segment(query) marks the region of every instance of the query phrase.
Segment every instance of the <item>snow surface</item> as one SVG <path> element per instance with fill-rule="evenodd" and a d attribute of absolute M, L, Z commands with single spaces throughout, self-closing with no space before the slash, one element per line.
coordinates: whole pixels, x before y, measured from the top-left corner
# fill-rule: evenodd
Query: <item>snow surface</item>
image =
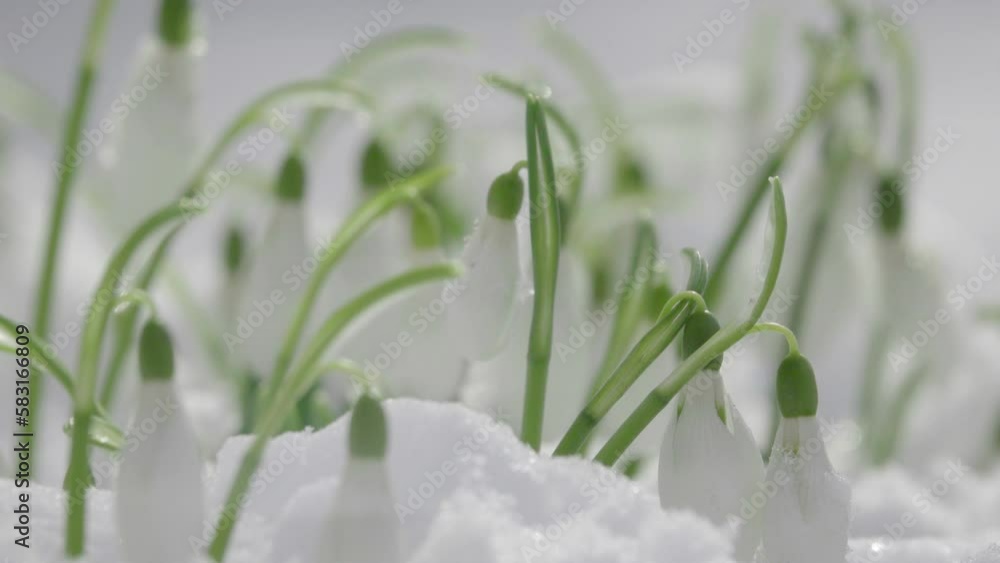
<path fill-rule="evenodd" d="M 404 551 L 411 563 L 521 562 L 640 563 L 729 563 L 730 543 L 723 533 L 690 512 L 663 511 L 654 493 L 586 460 L 543 458 L 522 445 L 509 428 L 460 405 L 400 399 L 385 402 L 390 425 L 389 478 L 402 522 Z M 233 563 L 307 561 L 320 534 L 345 463 L 347 421 L 343 419 L 320 431 L 284 434 L 273 439 L 251 487 L 251 496 L 234 536 L 227 561 Z M 969 559 L 990 544 L 986 541 L 882 537 L 870 540 L 854 540 L 848 561 L 907 563 L 998 562 L 996 553 L 985 552 L 979 559 Z M 61 540 L 64 521 L 63 497 L 59 489 L 32 484 L 32 547 L 27 558 L 22 548 L 13 547 L 12 528 L 0 527 L 0 556 L 19 563 L 63 561 Z M 124 563 L 113 521 L 114 492 L 99 489 L 89 496 L 88 562 Z M 207 514 L 216 515 L 249 439 L 244 436 L 229 440 L 218 455 L 217 465 L 206 470 Z M 10 479 L 0 483 L 9 498 L 15 490 Z"/>

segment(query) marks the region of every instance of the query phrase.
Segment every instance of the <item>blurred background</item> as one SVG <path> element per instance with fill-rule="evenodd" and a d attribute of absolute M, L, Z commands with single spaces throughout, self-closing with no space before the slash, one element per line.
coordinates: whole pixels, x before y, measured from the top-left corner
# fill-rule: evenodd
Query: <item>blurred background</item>
<path fill-rule="evenodd" d="M 371 29 L 377 35 L 424 25 L 444 26 L 469 34 L 468 50 L 428 55 L 418 64 L 386 63 L 368 84 L 385 107 L 415 98 L 444 113 L 475 95 L 479 74 L 490 71 L 545 81 L 589 140 L 600 134 L 602 124 L 589 113 L 590 95 L 543 43 L 552 27 L 572 37 L 593 57 L 618 99 L 631 142 L 662 196 L 665 211 L 656 217 L 662 241 L 673 253 L 685 246 L 698 246 L 711 260 L 744 198 L 723 196 L 719 186 L 763 139 L 774 134 L 783 115 L 795 108 L 807 87 L 810 61 L 803 39 L 806 29 L 836 29 L 839 17 L 829 1 L 713 0 L 707 2 L 574 0 L 520 0 L 505 2 L 459 2 L 438 0 L 257 2 L 217 0 L 199 4 L 205 53 L 196 84 L 199 136 L 213 140 L 238 110 L 263 91 L 288 80 L 318 76 Z M 935 294 L 916 293 L 914 319 L 923 319 L 947 303 L 950 290 L 969 281 L 1000 245 L 994 166 L 1000 85 L 1000 3 L 989 0 L 950 2 L 899 0 L 858 5 L 883 10 L 890 23 L 910 38 L 916 62 L 917 151 L 936 149 L 933 162 L 918 164 L 907 195 L 907 231 L 916 252 L 909 266 L 933 269 Z M 854 417 L 864 359 L 879 296 L 872 295 L 878 252 L 851 240 L 849 228 L 870 200 L 872 179 L 861 176 L 832 223 L 830 238 L 836 246 L 819 275 L 815 309 L 802 347 L 818 365 L 824 414 L 837 419 Z M 48 168 L 54 145 L 39 134 L 20 127 L 1 130 L 8 153 L 0 218 L 7 253 L 21 248 L 0 278 L 0 310 L 16 318 L 29 318 L 51 180 Z M 36 0 L 5 3 L 0 28 L 9 44 L 0 49 L 0 66 L 52 98 L 54 118 L 70 97 L 91 0 L 67 1 L 31 39 L 15 47 L 12 38 L 41 7 Z M 488 95 L 462 118 L 448 156 L 461 167 L 449 191 L 473 217 L 482 204 L 490 179 L 523 155 L 523 105 L 508 95 Z M 310 165 L 309 220 L 312 233 L 329 233 L 354 205 L 360 149 L 373 123 L 351 118 L 314 153 Z M 135 70 L 136 49 L 154 28 L 156 2 L 120 2 L 114 15 L 91 108 L 91 127 L 109 108 Z M 73 304 L 85 297 L 111 246 L 85 219 L 81 219 L 66 243 L 56 318 L 73 319 Z M 782 173 L 789 199 L 791 234 L 784 289 L 790 289 L 810 210 L 816 208 L 817 133 Z M 228 216 L 221 212 L 181 240 L 175 256 L 202 301 L 210 301 L 217 284 L 220 242 Z M 726 378 L 757 436 L 767 435 L 767 409 L 743 405 L 766 404 L 769 391 L 760 381 L 771 373 L 778 356 L 744 362 L 741 372 L 760 370 L 759 378 Z M 744 280 L 751 279 L 765 220 L 760 212 L 737 261 Z M 969 381 L 949 383 L 974 393 L 984 376 L 1000 382 L 1000 364 L 986 362 Z M 877 32 L 869 38 L 872 66 L 892 84 L 895 70 L 879 53 Z M 595 159 L 586 190 L 592 194 L 603 192 L 609 158 Z M 1000 302 L 1000 284 L 982 282 L 973 305 L 987 307 Z M 281 146 L 267 146 L 258 167 L 269 175 L 285 153 Z M 987 347 L 998 344 L 995 322 L 971 320 Z M 893 123 L 897 97 L 891 86 L 880 92 L 888 123 Z M 893 155 L 895 131 L 890 125 L 882 137 L 884 154 Z M 897 290 L 902 300 L 924 282 L 903 280 Z M 736 289 L 728 312 L 738 311 L 747 289 Z M 989 439 L 986 421 L 974 431 L 977 444 Z M 76 352 L 72 343 L 62 353 L 68 363 Z M 984 421 L 1000 407 L 982 407 Z M 249 204 L 249 218 L 264 211 Z M 397 12 L 380 21 L 391 3 Z M 870 230 L 860 237 L 871 242 L 877 234 Z"/>

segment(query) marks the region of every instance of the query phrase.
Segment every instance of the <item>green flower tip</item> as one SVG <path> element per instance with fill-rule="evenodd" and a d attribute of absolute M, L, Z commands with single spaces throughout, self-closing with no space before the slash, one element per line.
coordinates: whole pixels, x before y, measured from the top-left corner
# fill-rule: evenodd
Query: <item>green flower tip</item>
<path fill-rule="evenodd" d="M 620 193 L 637 193 L 641 192 L 646 188 L 648 179 L 647 174 L 644 167 L 640 161 L 630 153 L 625 153 L 618 159 L 617 168 L 618 183 L 617 188 Z"/>
<path fill-rule="evenodd" d="M 438 214 L 432 206 L 422 200 L 416 200 L 411 206 L 411 238 L 414 248 L 421 250 L 432 249 L 440 246 L 442 241 L 442 226 Z"/>
<path fill-rule="evenodd" d="M 885 234 L 894 235 L 900 231 L 904 218 L 904 206 L 902 190 L 903 183 L 901 178 L 895 171 L 881 174 L 876 191 L 876 200 L 883 210 L 879 219 L 881 228 Z"/>
<path fill-rule="evenodd" d="M 366 146 L 362 154 L 360 175 L 363 187 L 372 190 L 384 187 L 388 182 L 388 178 L 396 175 L 391 159 L 385 146 L 378 139 L 373 138 Z"/>
<path fill-rule="evenodd" d="M 173 377 L 174 367 L 173 347 L 169 333 L 163 325 L 154 320 L 147 322 L 142 331 L 139 344 L 139 357 L 140 373 L 143 381 L 169 380 Z"/>
<path fill-rule="evenodd" d="M 818 392 L 814 372 L 812 366 L 804 356 L 797 354 L 790 354 L 779 364 L 776 386 L 778 401 L 783 418 L 811 417 L 816 415 L 818 406 Z"/>
<path fill-rule="evenodd" d="M 240 271 L 242 267 L 245 256 L 246 242 L 245 235 L 241 229 L 234 225 L 229 228 L 226 234 L 224 244 L 224 259 L 227 272 L 232 275 Z"/>
<path fill-rule="evenodd" d="M 385 414 L 379 399 L 365 392 L 356 402 L 351 416 L 349 440 L 351 456 L 355 458 L 378 459 L 384 458 L 387 448 L 387 424 Z"/>
<path fill-rule="evenodd" d="M 682 353 L 685 358 L 689 357 L 721 329 L 720 324 L 713 314 L 707 311 L 701 311 L 691 315 L 685 323 L 682 345 Z M 707 365 L 706 369 L 717 371 L 721 368 L 723 356 L 721 355 L 711 360 Z"/>
<path fill-rule="evenodd" d="M 524 184 L 517 172 L 512 171 L 499 175 L 492 183 L 488 193 L 487 210 L 490 215 L 501 220 L 514 220 L 518 214 L 522 205 L 524 194 Z"/>
<path fill-rule="evenodd" d="M 277 182 L 276 191 L 277 196 L 280 200 L 288 202 L 298 202 L 302 200 L 304 196 L 305 186 L 305 167 L 303 161 L 299 156 L 292 154 L 287 157 L 279 173 Z"/>
<path fill-rule="evenodd" d="M 162 41 L 167 44 L 174 47 L 184 47 L 189 43 L 193 34 L 193 12 L 190 0 L 162 0 L 159 23 L 159 34 Z"/>

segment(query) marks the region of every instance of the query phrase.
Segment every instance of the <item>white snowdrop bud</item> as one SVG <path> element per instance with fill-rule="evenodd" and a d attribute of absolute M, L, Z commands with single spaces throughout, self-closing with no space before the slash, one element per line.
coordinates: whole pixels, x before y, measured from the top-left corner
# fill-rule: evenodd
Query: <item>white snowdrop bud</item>
<path fill-rule="evenodd" d="M 764 489 L 770 497 L 763 509 L 763 556 L 766 563 L 799 563 L 803 561 L 818 563 L 843 563 L 847 552 L 851 491 L 849 484 L 832 469 L 815 415 L 816 401 L 814 376 L 810 364 L 801 356 L 794 354 L 783 361 L 778 374 L 778 394 L 782 415 L 767 470 Z"/>
<path fill-rule="evenodd" d="M 488 194 L 488 213 L 478 222 L 460 258 L 466 267 L 464 276 L 456 283 L 445 289 L 454 295 L 443 294 L 452 304 L 449 308 L 449 320 L 452 334 L 458 339 L 457 344 L 469 360 L 484 360 L 495 356 L 503 346 L 511 324 L 520 278 L 517 225 L 516 218 L 523 200 L 523 183 L 514 171 L 500 175 L 493 183 Z"/>
<path fill-rule="evenodd" d="M 764 466 L 756 443 L 749 428 L 727 394 L 720 373 L 710 367 L 691 380 L 673 402 L 660 455 L 659 472 L 659 491 L 663 508 L 690 509 L 720 526 L 729 526 L 734 538 L 736 560 L 751 561 L 760 541 L 760 519 L 745 509 L 764 475 Z M 685 353 L 690 353 L 719 330 L 718 322 L 707 312 L 693 315 L 685 327 L 684 344 Z M 713 360 L 716 367 L 720 362 Z"/>
<path fill-rule="evenodd" d="M 142 380 L 136 414 L 124 449 L 116 486 L 115 511 L 126 557 L 131 563 L 182 563 L 190 560 L 194 555 L 189 545 L 189 537 L 199 537 L 204 521 L 203 492 L 201 478 L 202 463 L 195 434 L 178 400 L 173 381 L 173 352 L 169 335 L 161 325 L 152 320 L 144 328 L 140 337 L 139 360 Z"/>
<path fill-rule="evenodd" d="M 278 347 L 295 313 L 300 292 L 288 291 L 288 275 L 302 270 L 302 264 L 311 255 L 306 240 L 304 197 L 305 173 L 301 160 L 293 155 L 287 159 L 279 174 L 275 194 L 277 199 L 269 226 L 261 242 L 250 257 L 251 264 L 236 319 L 231 320 L 225 338 L 229 350 L 243 359 L 258 377 L 269 377 L 274 369 Z"/>
<path fill-rule="evenodd" d="M 107 114 L 87 141 L 98 156 L 100 177 L 93 179 L 93 190 L 109 211 L 103 219 L 119 230 L 133 227 L 132 222 L 138 217 L 143 217 L 174 199 L 183 188 L 183 182 L 191 172 L 200 147 L 197 107 L 197 77 L 205 49 L 203 40 L 193 37 L 191 26 L 193 15 L 188 2 L 170 0 L 163 3 L 160 26 L 160 37 L 146 39 L 139 52 L 131 80 L 118 90 Z M 215 198 L 218 194 L 206 186 L 203 196 Z"/>
<path fill-rule="evenodd" d="M 394 510 L 394 500 L 389 483 L 385 458 L 388 442 L 386 418 L 379 400 L 366 393 L 359 398 L 352 412 L 349 435 L 349 458 L 344 469 L 333 506 L 315 553 L 314 562 L 345 563 L 398 563 L 402 561 L 400 542 L 400 521 Z"/>

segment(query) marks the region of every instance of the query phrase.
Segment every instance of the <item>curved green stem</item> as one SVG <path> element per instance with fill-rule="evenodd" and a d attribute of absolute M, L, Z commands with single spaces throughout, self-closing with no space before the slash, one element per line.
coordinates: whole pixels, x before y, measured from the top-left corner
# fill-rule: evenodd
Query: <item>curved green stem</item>
<path fill-rule="evenodd" d="M 785 338 L 788 348 L 788 355 L 796 355 L 800 354 L 798 341 L 793 331 L 787 327 L 778 323 L 769 322 L 755 324 L 748 332 L 748 334 L 764 332 L 772 332 L 780 334 Z"/>
<path fill-rule="evenodd" d="M 739 245 L 750 225 L 756 210 L 767 192 L 768 179 L 779 172 L 792 152 L 798 145 L 809 125 L 827 115 L 837 103 L 849 86 L 856 81 L 856 75 L 849 72 L 839 78 L 833 85 L 830 96 L 818 109 L 809 112 L 804 120 L 796 126 L 785 140 L 760 168 L 752 183 L 751 188 L 735 221 L 720 247 L 705 296 L 709 306 L 716 306 L 724 290 L 730 264 Z M 803 98 L 799 107 L 811 108 L 809 101 L 813 93 L 810 89 Z"/>
<path fill-rule="evenodd" d="M 530 208 L 529 212 L 534 284 L 535 291 L 527 361 L 527 373 L 521 435 L 522 440 L 537 451 L 541 443 L 548 372 L 551 355 L 555 294 L 560 248 L 560 231 L 554 166 L 541 102 L 533 97 L 528 101 L 526 119 Z"/>
<path fill-rule="evenodd" d="M 269 395 L 280 388 L 291 364 L 296 350 L 326 279 L 336 265 L 355 241 L 378 219 L 397 206 L 417 198 L 425 191 L 436 185 L 452 171 L 447 167 L 437 167 L 407 178 L 396 185 L 380 192 L 352 213 L 341 227 L 322 256 L 310 278 L 278 354 L 270 383 Z"/>
<path fill-rule="evenodd" d="M 202 203 L 197 200 L 204 179 L 232 142 L 248 127 L 279 104 L 301 102 L 309 106 L 336 105 L 342 102 L 344 96 L 361 105 L 366 105 L 366 99 L 355 90 L 330 81 L 299 81 L 277 87 L 255 100 L 231 122 L 214 146 L 207 153 L 188 182 L 180 199 L 165 206 L 144 220 L 130 235 L 114 255 L 106 270 L 95 295 L 114 294 L 115 281 L 125 270 L 131 258 L 146 239 L 162 227 L 182 219 L 190 219 L 207 209 L 212 200 L 206 197 Z M 83 331 L 77 383 L 74 393 L 74 424 L 69 465 L 64 485 L 69 497 L 66 532 L 68 556 L 75 557 L 82 553 L 84 540 L 86 490 L 92 484 L 88 456 L 89 447 L 88 434 L 95 408 L 94 394 L 104 335 L 111 313 L 111 307 L 96 307 L 88 318 Z"/>
<path fill-rule="evenodd" d="M 57 357 L 48 352 L 49 349 L 54 349 L 54 347 L 39 335 L 32 335 L 31 342 L 31 349 L 32 353 L 37 353 L 41 358 L 41 369 L 51 374 L 64 388 L 71 397 L 72 395 L 74 386 L 73 379 L 68 370 L 60 361 Z M 12 340 L 15 340 L 17 336 L 16 330 L 17 324 L 7 317 L 0 315 L 0 328 L 9 335 Z"/>
<path fill-rule="evenodd" d="M 69 497 L 66 533 L 66 553 L 73 558 L 83 553 L 85 512 L 84 501 L 91 479 L 88 455 L 90 420 L 95 411 L 94 391 L 96 386 L 103 335 L 111 314 L 112 307 L 95 305 L 101 301 L 94 299 L 95 304 L 83 329 L 77 382 L 74 392 L 74 428 L 70 456 L 70 463 L 64 486 Z M 186 213 L 185 209 L 176 203 L 171 203 L 155 213 L 135 230 L 119 248 L 106 268 L 95 295 L 113 295 L 118 278 L 127 266 L 130 259 L 143 242 L 162 228 L 184 217 Z"/>
<path fill-rule="evenodd" d="M 787 219 L 783 192 L 780 181 L 772 177 L 773 197 L 772 209 L 774 233 L 768 269 L 762 289 L 748 318 L 741 322 L 728 325 L 714 335 L 676 368 L 665 381 L 651 392 L 613 435 L 596 456 L 594 460 L 607 466 L 612 466 L 655 417 L 683 387 L 686 383 L 710 362 L 754 329 L 774 290 L 781 265 L 787 233 Z"/>
<path fill-rule="evenodd" d="M 553 455 L 564 456 L 581 454 L 594 430 L 611 409 L 646 370 L 675 339 L 692 313 L 705 308 L 705 302 L 697 291 L 705 288 L 707 264 L 696 251 L 689 251 L 688 256 L 692 261 L 687 290 L 673 295 L 664 306 L 656 323 L 629 352 L 597 392 L 592 395 L 587 405 L 578 415 L 556 448 Z"/>
<path fill-rule="evenodd" d="M 99 404 L 108 409 L 112 408 L 118 382 L 130 350 L 130 344 L 133 339 L 140 312 L 137 307 L 128 307 L 125 311 L 121 312 L 117 323 L 116 338 L 100 395 Z M 129 292 L 118 301 L 120 302 L 130 295 L 141 295 L 145 297 L 140 301 L 146 305 L 152 316 L 156 316 L 156 307 L 148 293 L 149 289 L 163 262 L 170 244 L 180 227 L 174 227 L 172 231 L 160 242 L 137 281 L 136 288 Z"/>
<path fill-rule="evenodd" d="M 71 189 L 81 162 L 74 162 L 75 149 L 81 136 L 98 67 L 100 55 L 104 45 L 106 28 L 115 4 L 114 0 L 98 0 L 91 17 L 83 49 L 83 55 L 78 72 L 71 109 L 66 118 L 57 170 L 56 188 L 48 224 L 44 254 L 39 275 L 39 283 L 32 329 L 39 336 L 47 338 L 54 290 L 56 284 L 58 260 Z M 41 409 L 44 390 L 43 378 L 32 378 L 29 384 L 29 392 L 37 410 Z M 35 434 L 40 423 L 40 417 L 31 417 L 25 430 L 29 434 Z M 36 455 L 36 464 L 40 461 Z"/>
<path fill-rule="evenodd" d="M 260 462 L 268 440 L 281 426 L 294 409 L 297 401 L 316 381 L 322 372 L 315 368 L 330 344 L 348 324 L 376 304 L 395 294 L 423 283 L 455 277 L 461 273 L 461 266 L 454 263 L 445 263 L 411 270 L 388 280 L 366 291 L 333 313 L 323 324 L 311 341 L 289 378 L 288 384 L 279 387 L 257 424 L 254 442 L 243 459 L 229 492 L 225 506 L 215 527 L 216 533 L 209 548 L 208 555 L 217 562 L 223 561 L 232 532 L 239 517 L 242 505 L 240 501 L 246 494 L 253 474 Z"/>

